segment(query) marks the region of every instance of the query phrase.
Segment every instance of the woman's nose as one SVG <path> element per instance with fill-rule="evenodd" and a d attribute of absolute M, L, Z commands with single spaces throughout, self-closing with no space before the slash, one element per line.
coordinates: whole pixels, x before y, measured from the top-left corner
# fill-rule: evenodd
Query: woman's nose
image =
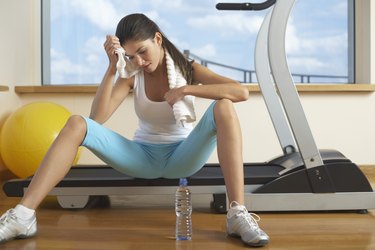
<path fill-rule="evenodd" d="M 136 56 L 136 61 L 139 66 L 142 66 L 144 63 L 144 61 L 141 56 L 137 55 Z"/>

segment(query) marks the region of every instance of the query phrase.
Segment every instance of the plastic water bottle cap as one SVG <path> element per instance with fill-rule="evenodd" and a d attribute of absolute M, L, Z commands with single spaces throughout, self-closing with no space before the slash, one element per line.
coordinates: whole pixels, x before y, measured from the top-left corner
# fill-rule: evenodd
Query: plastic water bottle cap
<path fill-rule="evenodd" d="M 180 178 L 179 183 L 180 186 L 186 186 L 188 182 L 186 178 Z"/>

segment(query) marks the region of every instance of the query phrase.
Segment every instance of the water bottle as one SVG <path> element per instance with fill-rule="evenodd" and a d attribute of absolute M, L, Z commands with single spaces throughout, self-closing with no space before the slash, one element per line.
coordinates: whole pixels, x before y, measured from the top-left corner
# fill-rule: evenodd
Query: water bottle
<path fill-rule="evenodd" d="M 179 186 L 175 194 L 175 201 L 176 223 L 176 240 L 191 240 L 192 236 L 192 218 L 191 220 L 192 208 L 191 195 L 190 191 L 187 186 L 187 178 L 181 178 L 179 182 Z"/>

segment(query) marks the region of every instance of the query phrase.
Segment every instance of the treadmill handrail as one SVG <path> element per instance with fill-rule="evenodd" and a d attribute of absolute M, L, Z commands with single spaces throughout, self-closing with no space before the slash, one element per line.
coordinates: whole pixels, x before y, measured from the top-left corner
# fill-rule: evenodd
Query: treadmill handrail
<path fill-rule="evenodd" d="M 257 11 L 266 9 L 270 7 L 275 4 L 276 0 L 268 0 L 262 3 L 218 3 L 215 7 L 219 10 L 238 10 L 253 11 Z"/>

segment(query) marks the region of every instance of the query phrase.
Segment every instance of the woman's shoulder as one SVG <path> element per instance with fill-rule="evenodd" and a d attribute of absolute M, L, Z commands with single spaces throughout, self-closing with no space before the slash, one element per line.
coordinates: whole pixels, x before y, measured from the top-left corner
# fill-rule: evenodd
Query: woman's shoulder
<path fill-rule="evenodd" d="M 193 73 L 193 81 L 196 82 L 204 82 L 208 79 L 206 78 L 210 78 L 216 75 L 215 73 L 206 67 L 198 63 L 194 62 L 192 63 Z"/>
<path fill-rule="evenodd" d="M 228 83 L 236 83 L 238 82 L 234 80 L 222 75 L 218 74 L 217 73 L 198 63 L 193 62 L 192 67 L 193 65 L 193 81 L 197 83 L 206 84 Z"/>

